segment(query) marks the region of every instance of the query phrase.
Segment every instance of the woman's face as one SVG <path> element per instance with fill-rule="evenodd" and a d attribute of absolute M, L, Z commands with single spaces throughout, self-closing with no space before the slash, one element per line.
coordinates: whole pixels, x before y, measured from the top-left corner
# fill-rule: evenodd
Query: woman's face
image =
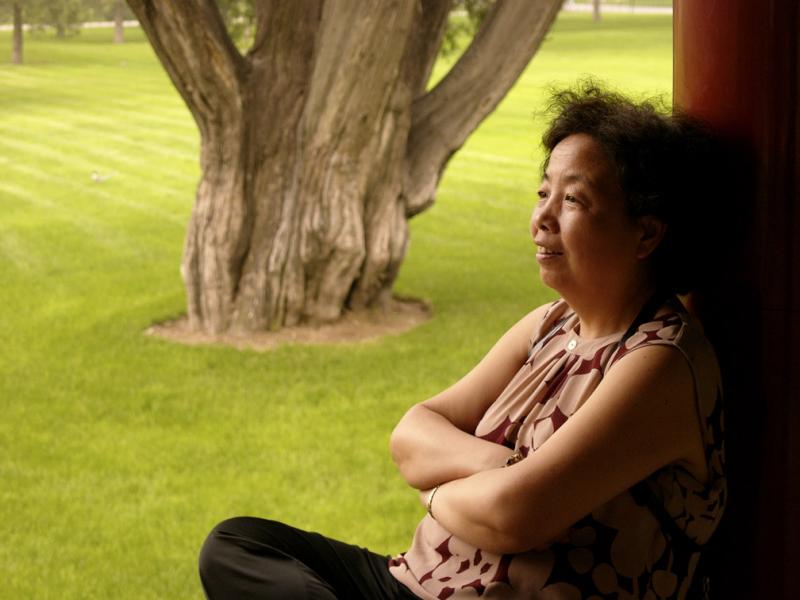
<path fill-rule="evenodd" d="M 538 194 L 540 198 L 531 218 L 531 234 L 537 246 L 537 257 L 542 281 L 563 296 L 601 294 L 630 285 L 641 266 L 639 255 L 643 228 L 626 214 L 624 196 L 613 163 L 599 144 L 587 134 L 574 134 L 564 139 L 553 149 Z"/>

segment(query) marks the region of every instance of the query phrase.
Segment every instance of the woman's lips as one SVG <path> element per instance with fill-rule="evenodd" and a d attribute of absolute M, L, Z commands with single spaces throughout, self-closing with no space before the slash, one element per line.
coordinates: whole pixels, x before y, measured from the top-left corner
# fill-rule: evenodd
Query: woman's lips
<path fill-rule="evenodd" d="M 537 250 L 536 257 L 538 262 L 553 260 L 563 255 L 563 253 L 541 245 L 537 245 Z"/>
<path fill-rule="evenodd" d="M 537 245 L 536 261 L 541 265 L 543 265 L 558 260 L 564 253 L 545 247 L 546 246 Z"/>
<path fill-rule="evenodd" d="M 541 254 L 544 255 L 561 255 L 564 253 L 556 251 L 543 246 L 537 246 L 537 255 Z"/>

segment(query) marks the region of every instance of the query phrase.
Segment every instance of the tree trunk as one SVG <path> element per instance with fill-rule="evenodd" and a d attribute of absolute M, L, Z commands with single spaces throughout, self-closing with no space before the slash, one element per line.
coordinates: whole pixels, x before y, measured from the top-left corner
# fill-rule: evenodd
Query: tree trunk
<path fill-rule="evenodd" d="M 19 3 L 15 2 L 13 5 L 13 31 L 12 54 L 12 64 L 22 64 L 23 60 L 23 34 L 22 11 Z"/>
<path fill-rule="evenodd" d="M 124 4 L 123 0 L 117 0 L 115 4 L 114 23 L 114 43 L 119 44 L 124 43 Z"/>
<path fill-rule="evenodd" d="M 558 10 L 560 0 L 504 0 L 495 4 L 473 43 L 448 76 L 428 93 L 424 89 L 439 47 L 451 3 L 445 0 L 400 1 L 310 0 L 256 4 L 256 40 L 244 58 L 230 42 L 214 0 L 191 0 L 182 3 L 128 0 L 157 53 L 200 128 L 202 175 L 185 245 L 182 272 L 187 291 L 190 327 L 211 333 L 273 329 L 302 322 L 334 321 L 346 309 L 380 305 L 388 300 L 408 245 L 408 218 L 431 205 L 443 167 L 479 122 L 493 110 L 530 60 Z"/>
<path fill-rule="evenodd" d="M 601 19 L 601 0 L 593 0 L 593 21 L 598 23 Z"/>

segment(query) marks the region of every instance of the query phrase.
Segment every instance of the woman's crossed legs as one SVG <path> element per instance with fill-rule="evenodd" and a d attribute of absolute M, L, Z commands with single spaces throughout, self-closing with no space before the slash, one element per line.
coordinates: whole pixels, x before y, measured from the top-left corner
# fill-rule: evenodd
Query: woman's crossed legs
<path fill-rule="evenodd" d="M 278 522 L 251 517 L 238 517 L 222 522 L 211 531 L 202 548 L 199 561 L 200 578 L 207 597 L 211 600 L 243 599 L 328 600 L 342 599 L 389 600 L 410 600 L 418 598 L 388 572 L 387 558 L 360 547 L 333 540 L 316 533 L 303 531 Z"/>

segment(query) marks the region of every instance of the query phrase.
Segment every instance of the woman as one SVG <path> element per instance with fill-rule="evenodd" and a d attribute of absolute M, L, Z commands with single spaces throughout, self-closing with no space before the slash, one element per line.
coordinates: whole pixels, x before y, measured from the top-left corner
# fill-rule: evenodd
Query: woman
<path fill-rule="evenodd" d="M 201 554 L 201 577 L 208 597 L 321 598 L 684 598 L 702 547 L 715 529 L 725 505 L 725 486 L 719 377 L 715 357 L 699 326 L 673 295 L 691 288 L 703 255 L 701 213 L 690 202 L 703 134 L 685 118 L 661 116 L 650 104 L 638 105 L 588 84 L 579 92 L 561 92 L 554 97 L 555 117 L 544 138 L 547 157 L 531 225 L 542 281 L 559 293 L 560 299 L 532 311 L 511 328 L 469 374 L 444 392 L 411 408 L 392 433 L 391 450 L 402 476 L 417 490 L 428 514 L 419 524 L 409 551 L 390 560 L 361 549 L 269 521 L 242 517 L 221 523 L 208 538 Z"/>

